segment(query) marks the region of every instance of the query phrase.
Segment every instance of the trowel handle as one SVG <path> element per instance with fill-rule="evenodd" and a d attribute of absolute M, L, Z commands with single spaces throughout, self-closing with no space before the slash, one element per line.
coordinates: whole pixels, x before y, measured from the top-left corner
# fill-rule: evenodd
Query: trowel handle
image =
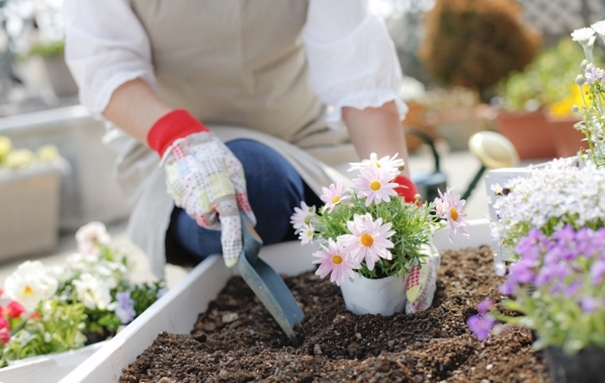
<path fill-rule="evenodd" d="M 242 237 L 243 247 L 242 256 L 246 256 L 249 263 L 253 265 L 256 261 L 261 248 L 263 243 L 263 241 L 255 230 L 251 223 L 247 219 L 244 214 L 240 212 L 242 232 Z"/>

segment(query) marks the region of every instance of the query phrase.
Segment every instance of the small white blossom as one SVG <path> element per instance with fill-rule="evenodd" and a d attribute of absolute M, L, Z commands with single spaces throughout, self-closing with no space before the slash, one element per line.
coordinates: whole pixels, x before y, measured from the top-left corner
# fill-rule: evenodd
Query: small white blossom
<path fill-rule="evenodd" d="M 75 286 L 76 290 L 77 299 L 83 303 L 87 307 L 91 309 L 97 308 L 102 310 L 107 309 L 111 302 L 110 287 L 106 282 L 88 273 L 84 273 L 80 278 L 73 281 L 73 285 Z"/>
<path fill-rule="evenodd" d="M 528 224 L 537 228 L 542 228 L 548 224 L 558 228 L 566 224 L 571 224 L 575 227 L 580 227 L 605 217 L 605 172 L 599 170 L 590 160 L 583 166 L 576 166 L 573 158 L 566 158 L 552 161 L 543 166 L 531 166 L 529 177 L 517 177 L 510 181 L 511 192 L 506 196 L 495 201 L 493 207 L 501 220 L 491 222 L 491 233 L 493 239 L 510 247 L 514 246 L 521 235 L 520 229 Z"/>
<path fill-rule="evenodd" d="M 571 37 L 573 41 L 579 42 L 581 44 L 587 44 L 589 41 L 594 35 L 595 34 L 595 30 L 591 28 L 585 27 L 574 30 L 571 34 Z"/>
<path fill-rule="evenodd" d="M 18 266 L 17 270 L 5 280 L 4 287 L 5 294 L 10 298 L 17 301 L 29 310 L 33 310 L 41 300 L 51 297 L 54 295 L 58 287 L 58 282 L 56 278 L 50 276 L 43 264 L 39 261 L 27 261 Z"/>
<path fill-rule="evenodd" d="M 605 20 L 602 20 L 592 24 L 591 27 L 601 38 L 605 43 Z"/>

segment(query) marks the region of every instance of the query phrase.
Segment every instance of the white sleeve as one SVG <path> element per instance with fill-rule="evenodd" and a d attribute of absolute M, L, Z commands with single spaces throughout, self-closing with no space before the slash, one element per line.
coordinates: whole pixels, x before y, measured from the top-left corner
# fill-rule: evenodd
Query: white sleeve
<path fill-rule="evenodd" d="M 368 107 L 378 107 L 389 101 L 395 101 L 401 118 L 407 113 L 408 108 L 398 95 L 398 91 L 402 78 L 401 69 L 394 44 L 382 20 L 370 11 L 366 0 L 310 0 L 307 18 L 302 34 L 303 39 L 306 45 L 312 81 L 317 94 L 324 103 L 334 106 L 326 121 L 331 128 L 338 129 L 344 127 L 341 116 L 342 107 L 348 106 L 360 109 Z"/>
<path fill-rule="evenodd" d="M 153 89 L 157 86 L 152 64 L 150 43 L 145 31 L 131 8 L 129 0 L 63 0 L 63 11 L 66 36 L 65 59 L 79 87 L 79 99 L 95 117 L 99 118 L 106 107 L 115 89 L 129 80 L 140 78 L 149 84 Z"/>

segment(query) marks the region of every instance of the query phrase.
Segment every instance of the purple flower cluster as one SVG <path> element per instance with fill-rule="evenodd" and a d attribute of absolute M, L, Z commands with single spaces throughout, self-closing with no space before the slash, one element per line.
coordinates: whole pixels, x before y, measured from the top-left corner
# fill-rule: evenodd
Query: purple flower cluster
<path fill-rule="evenodd" d="M 119 292 L 116 294 L 117 304 L 115 311 L 116 315 L 120 320 L 122 324 L 127 324 L 131 322 L 134 318 L 136 314 L 134 307 L 134 302 L 130 295 L 130 292 Z"/>
<path fill-rule="evenodd" d="M 520 240 L 516 249 L 517 253 L 521 255 L 521 259 L 511 267 L 509 278 L 500 288 L 501 293 L 508 295 L 532 285 L 551 294 L 562 294 L 568 298 L 576 297 L 578 303 L 585 298 L 595 298 L 577 295 L 581 293 L 581 287 L 587 283 L 596 286 L 602 284 L 605 273 L 605 228 L 601 228 L 595 231 L 586 226 L 576 231 L 568 224 L 548 238 L 538 229 L 531 229 L 528 235 Z"/>
<path fill-rule="evenodd" d="M 469 327 L 473 333 L 478 339 L 482 341 L 488 339 L 490 335 L 491 330 L 498 324 L 494 317 L 488 313 L 495 307 L 494 303 L 491 299 L 487 298 L 480 303 L 478 307 L 478 314 L 470 316 L 467 321 Z"/>
<path fill-rule="evenodd" d="M 536 301 L 546 296 L 564 300 L 566 305 L 576 305 L 585 315 L 605 308 L 605 228 L 594 230 L 584 227 L 576 231 L 569 224 L 552 234 L 550 238 L 534 227 L 519 242 L 515 252 L 521 255 L 521 259 L 512 265 L 507 279 L 500 287 L 500 293 L 509 296 L 514 296 L 519 305 L 529 304 L 533 307 L 539 307 Z M 469 317 L 467 323 L 472 332 L 481 340 L 485 340 L 497 323 L 492 314 L 493 303 L 484 300 L 479 306 L 479 314 Z M 536 295 L 529 293 L 533 288 L 540 293 Z"/>

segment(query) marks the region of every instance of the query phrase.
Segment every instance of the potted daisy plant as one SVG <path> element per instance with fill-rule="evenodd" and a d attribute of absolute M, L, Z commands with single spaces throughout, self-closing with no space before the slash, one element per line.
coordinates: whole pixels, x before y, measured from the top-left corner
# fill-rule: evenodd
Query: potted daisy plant
<path fill-rule="evenodd" d="M 316 274 L 323 278 L 329 275 L 331 281 L 340 286 L 347 309 L 357 314 L 375 314 L 390 315 L 400 312 L 412 313 L 428 308 L 431 304 L 435 288 L 436 270 L 440 261 L 440 254 L 431 242 L 435 232 L 447 226 L 450 231 L 450 241 L 457 232 L 468 237 L 466 215 L 462 212 L 465 202 L 449 188 L 433 201 L 421 202 L 418 194 L 410 198 L 409 187 L 400 173 L 404 166 L 404 160 L 388 156 L 379 159 L 374 152 L 369 158 L 359 163 L 352 163 L 349 170 L 359 172 L 349 185 L 339 182 L 324 188 L 320 199 L 326 203 L 322 207 L 308 206 L 304 202 L 296 209 L 291 221 L 303 245 L 319 242 L 319 250 L 313 254 L 317 265 Z"/>

